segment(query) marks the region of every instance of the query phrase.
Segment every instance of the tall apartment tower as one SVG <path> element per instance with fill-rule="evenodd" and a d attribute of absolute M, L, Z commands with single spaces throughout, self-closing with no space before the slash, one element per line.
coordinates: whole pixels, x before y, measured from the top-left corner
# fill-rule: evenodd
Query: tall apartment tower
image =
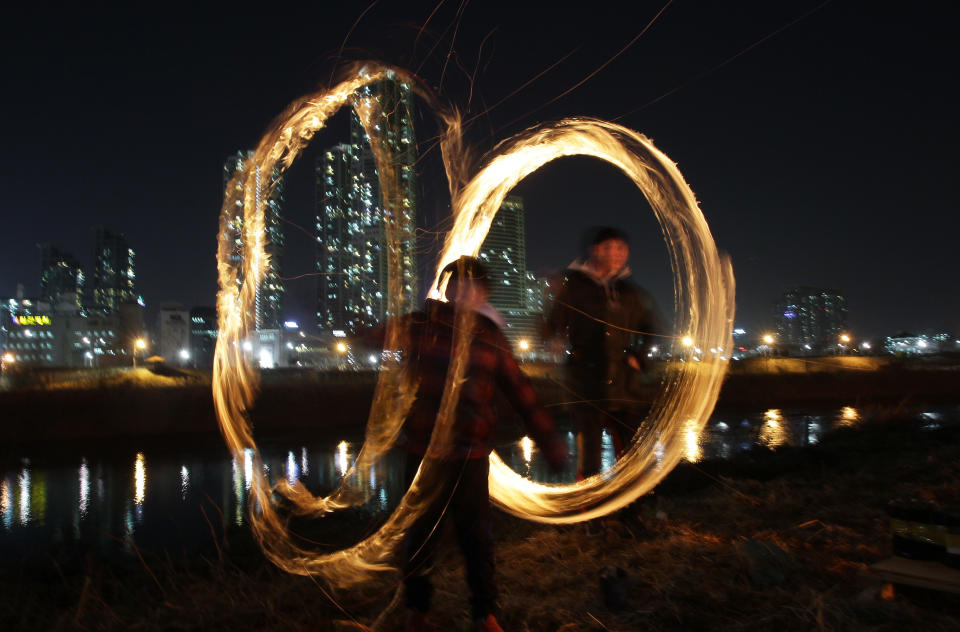
<path fill-rule="evenodd" d="M 479 258 L 487 267 L 490 280 L 489 303 L 500 311 L 527 309 L 526 276 L 525 222 L 523 199 L 517 196 L 508 196 L 502 204 L 494 219 L 479 252 Z"/>
<path fill-rule="evenodd" d="M 121 305 L 134 302 L 138 299 L 135 288 L 135 252 L 129 245 L 124 235 L 112 232 L 103 227 L 95 228 L 93 263 L 90 303 L 92 310 L 104 314 L 118 311 Z"/>
<path fill-rule="evenodd" d="M 506 322 L 504 332 L 508 340 L 518 345 L 517 350 L 524 356 L 535 354 L 540 346 L 542 314 L 544 307 L 544 294 L 541 281 L 526 269 L 525 211 L 523 198 L 517 196 L 507 196 L 493 220 L 478 255 L 488 270 L 490 281 L 489 303 L 502 313 Z"/>
<path fill-rule="evenodd" d="M 412 92 L 409 85 L 389 79 L 360 89 L 358 96 L 376 100 L 379 114 L 372 124 L 384 134 L 383 141 L 392 159 L 392 175 L 399 186 L 399 198 L 396 202 L 399 224 L 399 238 L 393 243 L 387 238 L 385 216 L 388 210 L 379 185 L 380 177 L 368 136 L 356 114 L 352 113 L 350 142 L 330 147 L 316 163 L 317 299 L 317 322 L 320 329 L 353 331 L 380 322 L 389 315 L 388 256 L 396 253 L 400 268 L 400 292 L 411 303 L 416 295 L 415 231 L 416 185 L 415 173 L 416 145 L 414 133 Z"/>
<path fill-rule="evenodd" d="M 83 297 L 84 275 L 80 265 L 73 255 L 49 243 L 39 243 L 41 264 L 40 279 L 40 295 L 39 300 L 49 304 L 51 309 L 55 309 L 68 303 L 72 310 L 79 312 L 83 310 Z"/>
<path fill-rule="evenodd" d="M 269 261 L 262 280 L 256 291 L 255 306 L 255 320 L 257 329 L 279 329 L 283 321 L 285 288 L 282 277 L 285 237 L 281 222 L 283 202 L 284 184 L 279 169 L 274 169 L 271 174 L 260 174 L 260 168 L 256 167 L 254 196 L 257 204 L 263 206 L 266 236 L 265 252 Z M 235 183 L 240 194 L 234 215 L 220 228 L 232 234 L 235 247 L 231 260 L 241 274 L 238 278 L 242 280 L 242 245 L 243 223 L 242 192 L 245 185 L 242 178 Z M 228 158 L 224 165 L 223 181 L 225 191 L 234 175 L 247 169 L 254 151 L 241 151 Z"/>
<path fill-rule="evenodd" d="M 808 287 L 797 287 L 786 292 L 776 305 L 775 317 L 777 325 L 778 343 L 797 346 L 799 351 L 807 351 L 820 352 L 835 347 L 840 336 L 847 328 L 847 311 L 846 300 L 837 290 Z"/>

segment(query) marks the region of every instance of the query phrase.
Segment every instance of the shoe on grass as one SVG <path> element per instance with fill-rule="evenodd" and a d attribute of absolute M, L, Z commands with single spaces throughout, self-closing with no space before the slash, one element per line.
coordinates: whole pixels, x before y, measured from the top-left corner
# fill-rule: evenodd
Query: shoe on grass
<path fill-rule="evenodd" d="M 484 618 L 475 621 L 475 632 L 503 632 L 503 629 L 501 628 L 493 614 L 489 614 Z"/>

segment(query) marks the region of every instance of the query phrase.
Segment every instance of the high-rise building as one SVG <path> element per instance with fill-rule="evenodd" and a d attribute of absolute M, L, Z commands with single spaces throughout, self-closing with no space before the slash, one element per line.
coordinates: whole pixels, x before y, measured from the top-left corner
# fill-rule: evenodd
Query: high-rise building
<path fill-rule="evenodd" d="M 95 242 L 94 246 L 91 301 L 90 307 L 97 312 L 105 314 L 117 311 L 122 304 L 136 302 L 138 298 L 135 289 L 135 252 L 129 245 L 124 235 L 112 232 L 102 227 L 96 227 L 95 232 Z"/>
<path fill-rule="evenodd" d="M 197 367 L 212 367 L 213 363 L 218 332 L 218 325 L 216 309 L 211 307 L 194 307 L 190 312 L 190 349 L 191 363 Z"/>
<path fill-rule="evenodd" d="M 526 278 L 525 224 L 523 199 L 517 196 L 508 196 L 501 205 L 491 224 L 490 229 L 479 251 L 479 257 L 488 269 L 490 281 L 490 303 L 500 311 L 526 309 L 527 295 L 525 290 Z"/>
<path fill-rule="evenodd" d="M 487 268 L 490 280 L 489 302 L 503 314 L 505 320 L 504 335 L 517 346 L 516 351 L 523 357 L 536 357 L 542 348 L 541 329 L 546 287 L 546 281 L 538 278 L 526 269 L 525 215 L 523 198 L 516 196 L 507 196 L 504 200 L 492 222 L 488 233 L 477 255 Z"/>
<path fill-rule="evenodd" d="M 846 300 L 837 290 L 808 287 L 797 287 L 786 292 L 776 305 L 777 341 L 779 345 L 794 346 L 797 352 L 820 352 L 835 349 L 847 326 L 847 311 Z"/>
<path fill-rule="evenodd" d="M 285 289 L 282 277 L 285 237 L 281 222 L 283 202 L 284 184 L 279 168 L 274 168 L 271 174 L 261 174 L 257 165 L 255 176 L 254 203 L 263 208 L 266 239 L 264 250 L 267 256 L 267 266 L 255 295 L 255 320 L 257 329 L 267 329 L 278 328 L 283 321 Z M 231 232 L 235 246 L 234 254 L 231 259 L 238 271 L 238 280 L 242 280 L 243 190 L 245 179 L 240 178 L 234 184 L 239 194 L 235 212 L 221 229 Z M 223 181 L 225 189 L 235 175 L 248 169 L 253 151 L 241 151 L 227 159 L 224 165 Z"/>
<path fill-rule="evenodd" d="M 410 85 L 389 79 L 360 89 L 358 96 L 372 100 L 378 106 L 371 122 L 391 160 L 390 173 L 381 175 L 393 178 L 399 190 L 398 200 L 384 200 L 380 185 L 380 174 L 368 136 L 356 112 L 352 114 L 350 143 L 339 144 L 326 150 L 316 165 L 316 210 L 318 292 L 317 301 L 317 321 L 320 329 L 353 331 L 380 322 L 389 315 L 388 260 L 392 255 L 399 266 L 399 291 L 410 304 L 416 295 L 415 226 L 415 171 L 416 149 L 413 125 L 413 103 Z M 393 240 L 387 237 L 387 213 L 396 213 L 398 230 Z"/>
<path fill-rule="evenodd" d="M 161 306 L 159 318 L 159 354 L 170 364 L 180 366 L 188 366 L 190 359 L 190 334 L 191 328 L 189 312 L 181 305 L 177 303 L 166 303 Z"/>
<path fill-rule="evenodd" d="M 47 303 L 55 309 L 68 307 L 72 310 L 79 312 L 83 310 L 83 295 L 84 275 L 80 265 L 73 255 L 49 243 L 39 244 L 41 262 L 40 281 L 40 300 Z"/>

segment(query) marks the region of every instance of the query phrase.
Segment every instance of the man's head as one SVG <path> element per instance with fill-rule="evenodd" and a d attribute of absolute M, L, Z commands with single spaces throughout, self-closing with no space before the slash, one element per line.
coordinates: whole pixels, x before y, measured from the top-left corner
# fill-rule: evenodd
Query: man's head
<path fill-rule="evenodd" d="M 603 227 L 596 232 L 591 249 L 591 259 L 602 275 L 606 276 L 620 271 L 627 263 L 629 256 L 629 248 L 628 237 L 626 233 L 618 229 L 610 227 Z"/>
<path fill-rule="evenodd" d="M 489 279 L 486 267 L 476 258 L 462 255 L 459 259 L 446 265 L 441 274 L 441 282 L 449 273 L 449 278 L 445 292 L 446 300 L 467 304 L 478 304 L 486 302 L 489 291 Z"/>

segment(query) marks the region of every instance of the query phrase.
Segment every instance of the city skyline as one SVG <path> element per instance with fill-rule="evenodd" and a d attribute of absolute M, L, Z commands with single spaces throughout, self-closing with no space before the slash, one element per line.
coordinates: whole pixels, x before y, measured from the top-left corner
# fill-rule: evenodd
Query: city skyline
<path fill-rule="evenodd" d="M 951 248 L 960 229 L 950 186 L 958 127 L 950 110 L 958 89 L 946 80 L 957 51 L 933 2 L 904 13 L 897 3 L 835 2 L 745 3 L 729 10 L 672 3 L 631 46 L 627 46 L 664 5 L 642 2 L 625 15 L 607 7 L 577 18 L 551 11 L 544 2 L 506 12 L 470 6 L 453 41 L 454 8 L 442 7 L 422 30 L 435 3 L 373 8 L 355 26 L 360 10 L 341 6 L 294 27 L 283 42 L 265 25 L 207 10 L 183 24 L 176 14 L 158 16 L 147 33 L 136 10 L 11 15 L 19 30 L 4 42 L 11 97 L 0 107 L 14 126 L 1 154 L 9 198 L 4 202 L 0 295 L 9 296 L 24 282 L 29 296 L 39 296 L 39 242 L 51 242 L 84 259 L 90 227 L 101 224 L 125 234 L 137 253 L 137 289 L 153 311 L 168 301 L 212 306 L 216 289 L 213 258 L 220 200 L 217 172 L 236 148 L 254 146 L 262 130 L 291 100 L 328 81 L 336 62 L 373 57 L 415 69 L 445 100 L 466 110 L 466 120 L 495 105 L 467 126 L 467 139 L 480 153 L 525 126 L 567 115 L 591 115 L 616 120 L 650 136 L 678 165 L 698 197 L 719 247 L 731 254 L 738 285 L 738 324 L 750 327 L 774 326 L 771 306 L 789 287 L 835 287 L 847 297 L 851 328 L 862 335 L 960 329 Z M 576 256 L 581 232 L 596 223 L 621 225 L 631 233 L 634 276 L 668 308 L 673 284 L 655 221 L 630 183 L 612 168 L 573 158 L 533 174 L 514 191 L 526 201 L 529 269 L 541 272 L 560 269 Z M 429 171 L 425 160 L 418 176 L 429 193 L 418 229 L 442 234 L 445 206 L 443 172 Z M 286 276 L 311 272 L 312 240 L 289 224 Z M 303 185 L 291 183 L 286 198 L 290 221 L 309 228 L 314 210 L 308 174 Z M 288 297 L 309 319 L 313 279 L 289 282 Z M 235 89 L 253 72 L 263 83 L 241 99 Z M 312 172 L 311 160 L 305 155 L 290 172 Z M 313 141 L 319 148 L 337 142 L 333 131 Z M 65 160 L 60 147 L 70 147 L 81 159 Z M 264 46 L 235 46 L 259 35 Z M 427 262 L 435 248 L 417 257 Z"/>

